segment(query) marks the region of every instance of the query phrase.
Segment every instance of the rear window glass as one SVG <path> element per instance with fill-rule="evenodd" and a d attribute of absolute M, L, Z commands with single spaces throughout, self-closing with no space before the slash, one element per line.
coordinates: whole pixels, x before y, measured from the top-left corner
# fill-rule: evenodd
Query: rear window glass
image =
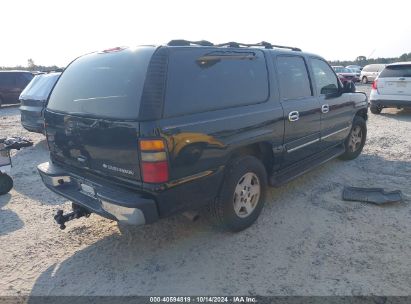
<path fill-rule="evenodd" d="M 258 50 L 240 50 L 236 51 L 232 50 L 198 49 L 189 49 L 171 50 L 168 67 L 167 90 L 165 104 L 165 116 L 174 116 L 238 106 L 263 102 L 268 99 L 268 74 L 264 54 Z"/>
<path fill-rule="evenodd" d="M 20 98 L 25 99 L 45 100 L 48 96 L 55 83 L 60 75 L 60 73 L 55 73 L 53 74 L 43 74 L 35 76 L 32 80 L 23 91 L 20 96 Z"/>
<path fill-rule="evenodd" d="M 387 66 L 381 73 L 379 77 L 381 78 L 392 77 L 411 77 L 411 65 L 395 65 L 391 66 Z"/>
<path fill-rule="evenodd" d="M 135 119 L 138 117 L 140 100 L 144 84 L 145 77 L 150 59 L 155 50 L 155 47 L 141 47 L 134 49 L 127 49 L 118 51 L 95 53 L 81 57 L 76 60 L 64 71 L 52 92 L 49 100 L 48 109 L 78 115 L 88 115 L 119 119 Z"/>

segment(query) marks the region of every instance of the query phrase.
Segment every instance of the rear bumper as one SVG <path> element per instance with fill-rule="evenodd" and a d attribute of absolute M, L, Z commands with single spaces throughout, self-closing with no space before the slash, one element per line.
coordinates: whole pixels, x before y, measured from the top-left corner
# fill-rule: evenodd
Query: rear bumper
<path fill-rule="evenodd" d="M 49 189 L 92 212 L 109 219 L 115 220 L 121 223 L 133 225 L 142 225 L 151 223 L 157 221 L 159 217 L 157 206 L 155 200 L 137 192 L 124 188 L 115 186 L 111 184 L 91 181 L 75 175 L 52 163 L 47 162 L 38 165 L 38 170 L 43 182 Z M 82 185 L 88 189 L 93 189 L 94 193 L 82 190 Z"/>
<path fill-rule="evenodd" d="M 371 100 L 373 99 L 370 100 L 371 106 L 396 107 L 411 107 L 411 100 L 395 100 L 377 99 Z"/>

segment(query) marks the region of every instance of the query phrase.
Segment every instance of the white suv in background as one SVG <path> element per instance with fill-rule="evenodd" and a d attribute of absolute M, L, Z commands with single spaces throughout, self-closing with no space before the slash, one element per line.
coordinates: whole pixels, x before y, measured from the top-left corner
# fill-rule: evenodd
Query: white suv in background
<path fill-rule="evenodd" d="M 374 81 L 378 76 L 380 72 L 384 69 L 386 65 L 384 64 L 369 64 L 371 65 L 366 65 L 361 71 L 360 77 L 360 81 L 364 84 Z"/>
<path fill-rule="evenodd" d="M 411 61 L 407 62 L 400 62 L 387 65 L 374 82 L 373 81 L 370 97 L 371 106 L 370 107 L 371 112 L 375 114 L 379 114 L 383 108 L 398 108 L 411 107 Z"/>

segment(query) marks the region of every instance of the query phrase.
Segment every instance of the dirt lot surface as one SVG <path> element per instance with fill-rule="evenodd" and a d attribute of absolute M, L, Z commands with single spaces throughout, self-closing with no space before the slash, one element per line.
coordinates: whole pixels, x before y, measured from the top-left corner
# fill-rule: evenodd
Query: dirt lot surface
<path fill-rule="evenodd" d="M 12 173 L 16 187 L 7 195 L 0 196 L 0 295 L 203 295 L 207 294 L 298 295 L 411 295 L 411 111 L 385 110 L 378 116 L 370 114 L 368 139 L 362 155 L 356 160 L 349 162 L 334 160 L 278 189 L 270 189 L 265 207 L 257 223 L 247 230 L 237 234 L 219 232 L 202 219 L 193 223 L 180 215 L 139 229 L 133 233 L 120 234 L 115 222 L 93 215 L 89 218 L 70 222 L 66 230 L 60 232 L 53 220 L 53 215 L 58 208 L 69 209 L 70 204 L 44 187 L 36 171 L 36 165 L 48 159 L 47 146 L 43 136 L 26 132 L 20 125 L 18 107 L 8 107 L 0 110 L 0 137 L 8 135 L 25 135 L 36 141 L 33 147 L 12 153 L 14 165 Z M 364 203 L 342 201 L 341 195 L 344 185 L 371 187 L 382 187 L 388 190 L 401 189 L 406 198 L 405 202 L 381 207 Z M 359 86 L 358 90 L 369 90 L 369 86 Z"/>

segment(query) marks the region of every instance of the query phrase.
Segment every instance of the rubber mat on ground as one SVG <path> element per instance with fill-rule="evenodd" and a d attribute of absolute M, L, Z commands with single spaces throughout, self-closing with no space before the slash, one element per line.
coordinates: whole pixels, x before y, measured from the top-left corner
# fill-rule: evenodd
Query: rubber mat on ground
<path fill-rule="evenodd" d="M 344 187 L 343 194 L 343 199 L 349 201 L 358 201 L 376 204 L 378 205 L 388 203 L 403 202 L 402 192 L 398 190 L 387 192 L 381 188 L 370 188 L 348 187 Z"/>

